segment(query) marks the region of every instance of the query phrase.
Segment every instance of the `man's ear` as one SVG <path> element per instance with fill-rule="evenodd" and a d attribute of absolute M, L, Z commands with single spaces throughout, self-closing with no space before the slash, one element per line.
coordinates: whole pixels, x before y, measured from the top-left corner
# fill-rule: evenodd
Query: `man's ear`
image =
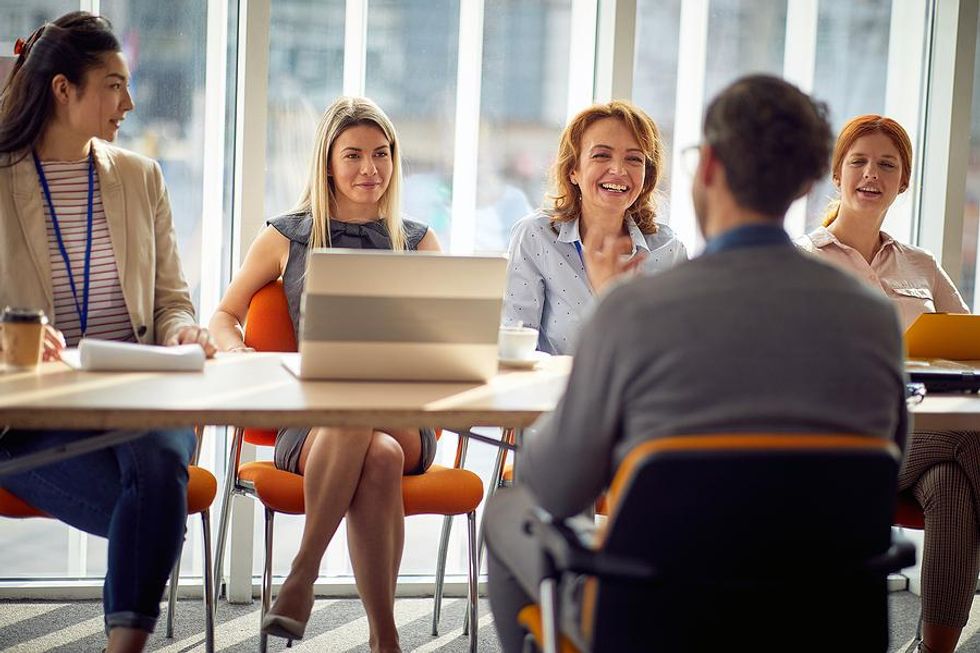
<path fill-rule="evenodd" d="M 699 157 L 699 162 L 697 174 L 701 175 L 701 181 L 704 186 L 708 186 L 715 182 L 718 172 L 718 166 L 720 163 L 711 146 L 703 145 Z"/>

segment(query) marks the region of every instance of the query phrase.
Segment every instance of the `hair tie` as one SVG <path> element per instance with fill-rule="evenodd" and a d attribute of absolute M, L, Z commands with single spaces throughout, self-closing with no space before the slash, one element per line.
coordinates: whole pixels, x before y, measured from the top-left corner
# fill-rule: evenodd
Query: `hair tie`
<path fill-rule="evenodd" d="M 23 38 L 18 38 L 15 42 L 13 51 L 14 55 L 20 56 L 24 52 L 25 46 L 25 42 Z"/>

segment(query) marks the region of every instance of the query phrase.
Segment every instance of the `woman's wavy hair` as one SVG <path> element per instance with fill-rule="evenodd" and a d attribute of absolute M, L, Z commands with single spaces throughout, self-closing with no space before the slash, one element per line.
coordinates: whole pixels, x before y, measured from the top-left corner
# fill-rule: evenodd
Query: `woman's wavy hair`
<path fill-rule="evenodd" d="M 628 102 L 616 100 L 608 103 L 594 105 L 582 111 L 571 120 L 561 135 L 558 152 L 551 174 L 554 192 L 549 196 L 552 205 L 546 209 L 553 224 L 575 220 L 581 213 L 581 197 L 577 188 L 571 182 L 570 175 L 577 165 L 581 150 L 583 133 L 594 123 L 605 118 L 617 118 L 626 125 L 644 152 L 645 164 L 644 184 L 637 199 L 626 211 L 626 216 L 632 219 L 643 233 L 649 234 L 657 232 L 656 214 L 657 206 L 656 188 L 663 168 L 664 148 L 657 125 L 642 109 Z"/>
<path fill-rule="evenodd" d="M 121 51 L 119 42 L 111 30 L 111 25 L 107 19 L 80 10 L 64 15 L 52 22 L 40 26 L 26 40 L 18 39 L 15 48 L 17 59 L 0 93 L 0 165 L 12 165 L 23 159 L 37 144 L 54 111 L 54 97 L 51 83 L 55 76 L 62 74 L 83 92 L 85 75 L 89 70 L 102 64 L 104 54 Z"/>
<path fill-rule="evenodd" d="M 392 162 L 392 175 L 388 186 L 379 203 L 379 215 L 386 223 L 393 250 L 402 252 L 406 247 L 400 208 L 401 182 L 401 170 L 400 151 L 394 126 L 386 114 L 372 100 L 361 97 L 340 96 L 326 109 L 318 125 L 306 186 L 292 212 L 299 213 L 310 213 L 312 217 L 312 229 L 309 245 L 310 249 L 330 246 L 330 219 L 336 208 L 334 181 L 328 171 L 333 146 L 340 134 L 352 127 L 360 125 L 369 125 L 379 128 L 388 140 Z"/>
<path fill-rule="evenodd" d="M 912 143 L 906 130 L 895 120 L 875 114 L 868 114 L 853 118 L 843 127 L 837 139 L 832 158 L 831 173 L 834 181 L 839 183 L 844 158 L 857 140 L 863 137 L 877 133 L 884 134 L 892 141 L 899 153 L 902 169 L 899 192 L 904 192 L 909 186 L 912 167 Z M 827 227 L 838 217 L 840 206 L 840 199 L 834 199 L 828 205 L 822 224 Z"/>

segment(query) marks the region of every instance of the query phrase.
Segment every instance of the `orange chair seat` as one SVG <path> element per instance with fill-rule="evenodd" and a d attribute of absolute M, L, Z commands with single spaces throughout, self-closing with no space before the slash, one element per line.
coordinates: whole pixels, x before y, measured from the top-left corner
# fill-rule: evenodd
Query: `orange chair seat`
<path fill-rule="evenodd" d="M 504 482 L 511 483 L 513 482 L 514 473 L 514 469 L 512 464 L 507 464 L 504 469 L 501 477 Z"/>
<path fill-rule="evenodd" d="M 423 514 L 462 514 L 475 510 L 483 496 L 483 483 L 476 474 L 467 470 L 447 468 L 434 464 L 422 475 L 403 477 L 403 497 L 406 515 Z M 305 514 L 305 505 L 303 494 L 303 476 L 277 469 L 272 461 L 244 463 L 239 469 L 239 478 L 243 481 L 250 482 L 263 505 L 278 512 L 290 514 Z"/>
<path fill-rule="evenodd" d="M 189 477 L 188 486 L 188 514 L 196 514 L 209 509 L 217 493 L 217 482 L 215 477 L 205 469 L 193 465 L 188 468 Z"/>
<path fill-rule="evenodd" d="M 196 514 L 209 508 L 215 498 L 217 490 L 217 482 L 214 476 L 206 470 L 195 466 L 190 466 L 188 470 L 189 474 L 188 491 L 188 514 Z M 46 518 L 51 517 L 40 510 L 33 507 L 5 489 L 0 488 L 0 516 L 12 518 L 30 518 L 35 517 Z"/>
<path fill-rule="evenodd" d="M 0 488 L 0 516 L 15 518 L 30 518 L 34 517 L 47 518 L 49 515 L 33 507 L 5 489 Z"/>
<path fill-rule="evenodd" d="M 531 633 L 537 643 L 540 645 L 544 642 L 542 617 L 539 605 L 535 604 L 531 604 L 521 609 L 518 615 L 518 622 L 527 631 Z M 563 633 L 560 637 L 558 649 L 560 653 L 579 653 L 579 651 L 571 641 Z"/>
<path fill-rule="evenodd" d="M 246 427 L 243 436 L 244 441 L 257 446 L 265 446 L 274 447 L 278 431 L 274 429 L 262 429 Z"/>
<path fill-rule="evenodd" d="M 921 508 L 910 491 L 899 492 L 896 508 L 894 524 L 906 528 L 921 529 L 925 528 L 924 515 Z"/>

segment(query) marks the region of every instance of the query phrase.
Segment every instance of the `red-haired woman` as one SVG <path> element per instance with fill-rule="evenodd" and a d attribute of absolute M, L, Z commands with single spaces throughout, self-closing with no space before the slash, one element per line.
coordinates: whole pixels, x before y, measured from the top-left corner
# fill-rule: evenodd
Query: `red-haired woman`
<path fill-rule="evenodd" d="M 893 299 L 905 329 L 923 312 L 965 313 L 970 312 L 949 277 L 929 252 L 894 240 L 880 228 L 896 196 L 908 189 L 911 171 L 912 145 L 906 132 L 896 121 L 877 115 L 864 115 L 848 121 L 838 137 L 832 161 L 832 178 L 840 193 L 840 201 L 832 203 L 823 225 L 797 242 L 801 248 L 858 276 Z M 899 479 L 899 490 L 911 490 L 925 512 L 925 547 L 922 563 L 922 588 L 923 650 L 932 653 L 953 651 L 969 615 L 980 564 L 980 434 L 973 432 L 918 432 L 913 434 Z"/>

